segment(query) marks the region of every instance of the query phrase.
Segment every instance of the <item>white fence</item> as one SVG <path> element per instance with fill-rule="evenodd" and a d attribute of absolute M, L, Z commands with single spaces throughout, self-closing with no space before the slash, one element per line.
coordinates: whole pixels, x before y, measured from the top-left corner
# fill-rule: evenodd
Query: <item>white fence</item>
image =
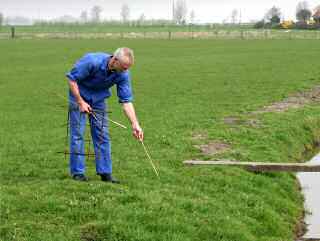
<path fill-rule="evenodd" d="M 0 33 L 0 39 L 8 39 L 12 38 L 25 39 L 243 39 L 243 40 L 260 39 L 320 39 L 320 30 L 310 30 L 306 31 L 302 30 L 235 30 L 215 30 L 217 31 L 185 32 L 133 32 L 107 33 L 68 32 L 52 33 L 54 32 L 42 33 L 14 33 L 14 37 L 11 33 Z"/>

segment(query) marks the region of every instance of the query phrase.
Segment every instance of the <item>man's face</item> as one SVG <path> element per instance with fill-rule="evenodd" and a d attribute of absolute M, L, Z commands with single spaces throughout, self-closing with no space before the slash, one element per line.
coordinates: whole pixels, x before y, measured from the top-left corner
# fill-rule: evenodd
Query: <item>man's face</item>
<path fill-rule="evenodd" d="M 119 59 L 115 58 L 114 61 L 113 65 L 113 69 L 117 72 L 122 72 L 128 70 L 130 67 L 130 65 L 126 63 L 122 63 Z"/>

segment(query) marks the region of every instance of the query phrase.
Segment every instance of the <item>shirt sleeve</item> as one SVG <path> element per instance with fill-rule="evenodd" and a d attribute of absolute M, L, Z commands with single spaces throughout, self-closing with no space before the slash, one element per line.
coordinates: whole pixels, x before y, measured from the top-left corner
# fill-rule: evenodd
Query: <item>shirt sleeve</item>
<path fill-rule="evenodd" d="M 65 75 L 71 80 L 78 82 L 78 83 L 82 81 L 88 77 L 92 71 L 94 66 L 90 55 L 88 54 L 78 60 L 70 71 Z"/>
<path fill-rule="evenodd" d="M 131 83 L 130 73 L 128 72 L 127 72 L 122 75 L 122 79 L 117 85 L 117 94 L 119 101 L 119 103 L 123 103 L 132 102 L 133 100 L 133 96 L 132 92 Z"/>

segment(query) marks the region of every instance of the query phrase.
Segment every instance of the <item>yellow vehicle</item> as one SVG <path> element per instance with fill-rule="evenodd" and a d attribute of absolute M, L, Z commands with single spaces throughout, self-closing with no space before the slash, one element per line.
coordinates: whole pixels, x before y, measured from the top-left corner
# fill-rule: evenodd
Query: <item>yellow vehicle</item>
<path fill-rule="evenodd" d="M 281 23 L 280 24 L 281 28 L 286 29 L 290 29 L 294 24 L 295 23 L 291 20 L 286 20 Z"/>

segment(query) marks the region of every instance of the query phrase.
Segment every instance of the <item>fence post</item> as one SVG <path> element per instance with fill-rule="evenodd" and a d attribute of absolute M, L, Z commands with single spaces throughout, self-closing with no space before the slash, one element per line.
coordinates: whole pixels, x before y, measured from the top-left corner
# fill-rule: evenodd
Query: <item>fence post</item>
<path fill-rule="evenodd" d="M 191 32 L 191 39 L 194 39 L 194 35 L 193 28 L 192 24 L 190 25 L 189 26 L 189 32 Z"/>
<path fill-rule="evenodd" d="M 245 31 L 241 30 L 241 38 L 243 41 L 244 37 L 244 32 Z"/>
<path fill-rule="evenodd" d="M 219 33 L 218 29 L 217 31 L 216 29 L 215 32 L 214 31 L 216 38 L 217 39 L 218 39 Z"/>
<path fill-rule="evenodd" d="M 168 34 L 168 39 L 171 40 L 171 31 L 169 31 Z"/>
<path fill-rule="evenodd" d="M 11 38 L 14 39 L 15 37 L 15 27 L 13 26 L 11 26 Z"/>

